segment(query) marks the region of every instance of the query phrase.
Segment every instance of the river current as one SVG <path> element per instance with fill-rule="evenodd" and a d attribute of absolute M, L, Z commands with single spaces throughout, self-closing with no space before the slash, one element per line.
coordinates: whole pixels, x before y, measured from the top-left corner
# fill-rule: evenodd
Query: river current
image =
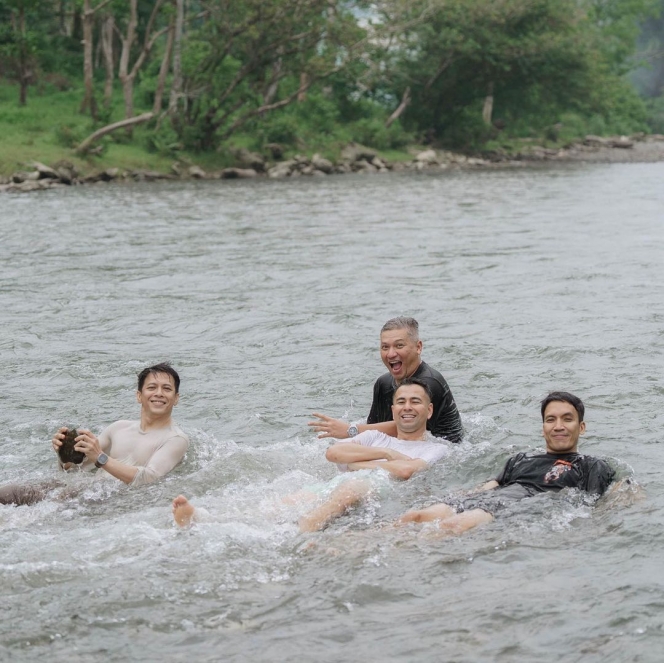
<path fill-rule="evenodd" d="M 66 479 L 84 490 L 77 497 L 20 507 L 0 506 L 0 661 L 28 661 L 474 661 L 659 662 L 664 648 L 664 490 L 662 486 L 664 407 L 664 163 L 354 176 L 274 181 L 85 186 L 0 199 L 0 371 L 3 381 L 0 415 L 0 483 L 39 481 L 57 476 L 49 437 L 62 424 L 101 429 L 116 419 L 138 417 L 134 377 L 145 365 L 169 359 L 182 375 L 181 396 L 174 418 L 192 439 L 185 461 L 161 482 L 139 489 L 79 476 Z M 462 415 L 467 438 L 442 462 L 312 535 L 298 534 L 295 515 L 279 497 L 337 474 L 323 456 L 328 443 L 313 436 L 306 425 L 313 410 L 357 421 L 368 414 L 374 378 L 384 371 L 378 352 L 379 328 L 397 314 L 419 319 L 424 359 L 447 377 Z M 633 485 L 594 506 L 580 494 L 545 495 L 526 501 L 511 515 L 461 537 L 438 540 L 422 529 L 389 527 L 397 515 L 493 477 L 511 453 L 543 447 L 538 401 L 553 388 L 573 391 L 585 400 L 587 428 L 580 450 L 606 458 Z M 211 520 L 184 531 L 173 526 L 169 501 L 181 492 L 211 513 Z"/>

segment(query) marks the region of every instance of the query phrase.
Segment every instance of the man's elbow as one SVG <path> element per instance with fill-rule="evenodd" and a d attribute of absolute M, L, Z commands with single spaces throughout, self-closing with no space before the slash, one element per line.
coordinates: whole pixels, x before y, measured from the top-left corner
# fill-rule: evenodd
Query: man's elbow
<path fill-rule="evenodd" d="M 405 465 L 396 468 L 393 473 L 397 478 L 403 480 L 407 480 L 411 478 L 413 474 L 425 468 L 419 466 Z"/>
<path fill-rule="evenodd" d="M 344 455 L 339 452 L 340 451 L 335 449 L 335 444 L 327 449 L 326 454 L 326 459 L 331 462 L 336 463 L 344 463 L 348 461 L 342 457 Z"/>

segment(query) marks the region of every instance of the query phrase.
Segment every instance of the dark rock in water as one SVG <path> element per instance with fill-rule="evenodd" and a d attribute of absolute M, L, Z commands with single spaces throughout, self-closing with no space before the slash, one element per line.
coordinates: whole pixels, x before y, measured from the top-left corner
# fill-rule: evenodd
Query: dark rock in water
<path fill-rule="evenodd" d="M 85 454 L 79 451 L 74 449 L 75 439 L 77 437 L 78 433 L 76 429 L 68 429 L 62 444 L 58 451 L 60 459 L 63 464 L 68 463 L 81 464 L 85 458 Z"/>

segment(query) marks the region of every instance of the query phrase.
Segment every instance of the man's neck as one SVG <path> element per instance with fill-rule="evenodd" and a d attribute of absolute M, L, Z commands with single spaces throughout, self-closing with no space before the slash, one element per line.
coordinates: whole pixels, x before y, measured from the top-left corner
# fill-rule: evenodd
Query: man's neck
<path fill-rule="evenodd" d="M 140 425 L 141 431 L 146 431 L 156 429 L 169 428 L 172 422 L 172 418 L 170 414 L 159 417 L 152 417 L 148 414 L 142 411 L 141 414 Z"/>
<path fill-rule="evenodd" d="M 426 427 L 423 429 L 409 433 L 404 432 L 397 430 L 397 439 L 404 441 L 422 441 L 425 439 L 427 432 Z"/>

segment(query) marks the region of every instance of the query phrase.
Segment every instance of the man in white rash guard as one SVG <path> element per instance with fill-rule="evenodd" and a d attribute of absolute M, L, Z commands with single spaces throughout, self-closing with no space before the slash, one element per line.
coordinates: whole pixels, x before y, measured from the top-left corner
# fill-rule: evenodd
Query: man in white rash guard
<path fill-rule="evenodd" d="M 397 438 L 377 430 L 367 430 L 351 438 L 342 440 L 328 448 L 325 458 L 337 464 L 343 472 L 365 471 L 359 476 L 343 476 L 332 480 L 332 491 L 322 504 L 303 517 L 299 522 L 301 531 L 306 532 L 322 529 L 333 519 L 342 515 L 351 507 L 369 495 L 380 482 L 373 480 L 374 473 L 366 470 L 384 470 L 393 477 L 405 480 L 449 454 L 450 450 L 448 446 L 427 433 L 426 425 L 433 412 L 430 390 L 425 382 L 414 378 L 403 380 L 395 391 L 392 409 L 397 429 Z M 173 502 L 173 512 L 176 523 L 181 526 L 186 526 L 196 519 L 196 508 L 181 494 Z M 292 502 L 306 496 L 310 499 L 318 492 L 324 492 L 331 487 L 327 485 L 307 488 L 285 500 Z"/>
<path fill-rule="evenodd" d="M 189 439 L 172 419 L 172 411 L 179 399 L 180 378 L 176 371 L 166 362 L 143 369 L 138 377 L 137 399 L 141 406 L 140 420 L 120 420 L 110 425 L 97 437 L 88 429 L 78 429 L 74 449 L 84 454 L 85 458 L 79 466 L 57 460 L 61 469 L 67 471 L 77 468 L 90 471 L 96 467 L 101 472 L 132 486 L 137 486 L 153 482 L 170 472 L 183 458 L 188 448 Z M 44 499 L 50 490 L 62 486 L 62 482 L 54 481 L 35 485 L 11 485 L 0 488 L 0 504 L 30 504 Z M 53 450 L 57 453 L 62 444 L 68 429 L 63 427 L 56 432 L 52 439 Z"/>

